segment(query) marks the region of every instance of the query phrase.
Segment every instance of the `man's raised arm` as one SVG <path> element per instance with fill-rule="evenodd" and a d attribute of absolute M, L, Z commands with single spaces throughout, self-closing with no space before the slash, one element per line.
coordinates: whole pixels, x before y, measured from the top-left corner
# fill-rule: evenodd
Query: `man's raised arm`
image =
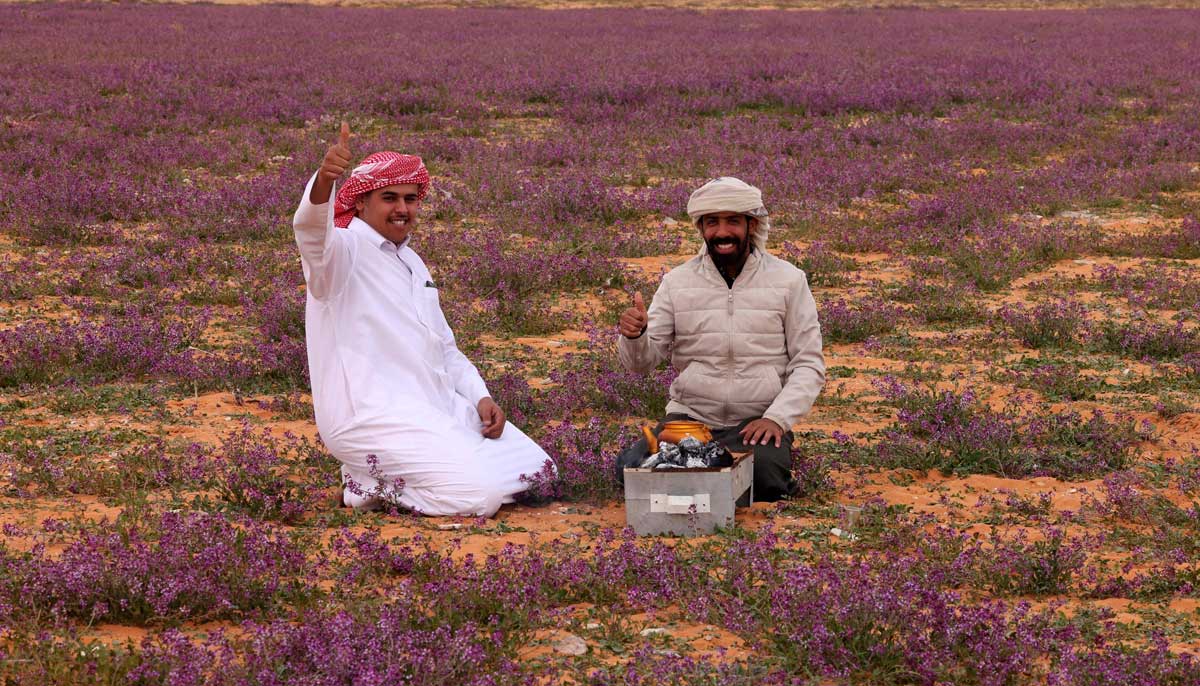
<path fill-rule="evenodd" d="M 674 312 L 668 289 L 661 284 L 647 310 L 640 293 L 635 293 L 632 307 L 626 309 L 619 320 L 618 355 L 620 362 L 627 370 L 642 372 L 652 369 L 666 359 L 669 348 L 674 339 Z"/>
<path fill-rule="evenodd" d="M 339 250 L 333 225 L 333 208 L 331 200 L 336 182 L 350 165 L 351 153 L 348 146 L 350 135 L 349 125 L 343 121 L 337 143 L 329 147 L 319 169 L 310 180 L 292 222 L 298 247 L 301 254 L 304 273 L 309 293 L 320 301 L 335 292 L 348 273 L 349 261 L 344 248 Z"/>

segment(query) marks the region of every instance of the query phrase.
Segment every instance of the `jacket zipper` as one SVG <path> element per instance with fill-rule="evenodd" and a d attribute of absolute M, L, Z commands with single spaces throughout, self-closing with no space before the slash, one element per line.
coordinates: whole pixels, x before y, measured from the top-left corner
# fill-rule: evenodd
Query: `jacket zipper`
<path fill-rule="evenodd" d="M 731 286 L 727 298 L 727 345 L 726 396 L 725 405 L 722 411 L 722 423 L 727 426 L 732 425 L 729 420 L 733 382 L 734 357 L 733 346 L 733 327 L 734 297 L 733 290 Z"/>

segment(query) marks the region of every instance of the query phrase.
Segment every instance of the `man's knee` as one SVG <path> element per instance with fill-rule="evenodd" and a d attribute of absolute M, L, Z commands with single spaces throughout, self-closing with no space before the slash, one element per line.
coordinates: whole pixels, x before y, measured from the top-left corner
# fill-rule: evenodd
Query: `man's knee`
<path fill-rule="evenodd" d="M 637 439 L 634 443 L 626 448 L 618 454 L 614 464 L 614 475 L 617 483 L 623 484 L 625 468 L 629 468 L 636 467 L 644 462 L 649 454 L 649 447 L 647 439 L 643 437 Z"/>
<path fill-rule="evenodd" d="M 773 443 L 755 446 L 753 452 L 755 460 L 754 475 L 755 500 L 774 501 L 791 494 L 794 489 L 794 480 L 792 476 L 792 457 L 791 453 L 793 434 L 787 432 L 778 448 Z"/>
<path fill-rule="evenodd" d="M 494 488 L 484 488 L 477 493 L 467 511 L 477 516 L 486 517 L 492 517 L 498 512 L 503 503 L 505 496 L 513 495 Z"/>
<path fill-rule="evenodd" d="M 753 446 L 753 452 L 756 464 L 766 464 L 776 468 L 791 470 L 791 447 L 790 434 L 788 434 L 778 447 L 771 443 Z"/>
<path fill-rule="evenodd" d="M 492 517 L 500 508 L 506 496 L 512 495 L 496 484 L 482 478 L 474 478 L 464 475 L 464 479 L 453 488 L 441 493 L 431 493 L 431 497 L 446 504 L 446 511 L 432 514 L 453 515 L 470 515 Z"/>

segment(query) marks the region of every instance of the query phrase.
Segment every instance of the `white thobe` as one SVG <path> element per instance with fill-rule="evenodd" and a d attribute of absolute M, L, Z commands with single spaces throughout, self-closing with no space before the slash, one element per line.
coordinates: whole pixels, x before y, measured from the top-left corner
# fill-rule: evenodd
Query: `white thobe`
<path fill-rule="evenodd" d="M 345 230 L 334 228 L 332 202 L 315 205 L 308 200 L 315 174 L 306 188 L 293 223 L 307 285 L 306 338 L 316 424 L 324 444 L 342 464 L 343 480 L 356 482 L 364 491 L 388 493 L 398 504 L 431 515 L 467 514 L 489 516 L 529 485 L 519 477 L 538 473 L 549 459 L 545 452 L 510 422 L 498 439 L 485 439 L 476 405 L 490 393 L 475 367 L 457 348 L 454 336 L 440 308 L 437 289 L 424 262 L 406 243 L 397 246 L 356 217 Z M 347 504 L 366 504 L 348 486 Z"/>

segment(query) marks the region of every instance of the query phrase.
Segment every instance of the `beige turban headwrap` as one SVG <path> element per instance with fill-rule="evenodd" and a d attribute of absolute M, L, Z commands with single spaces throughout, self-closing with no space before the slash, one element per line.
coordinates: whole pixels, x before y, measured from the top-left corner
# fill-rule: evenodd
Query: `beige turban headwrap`
<path fill-rule="evenodd" d="M 757 218 L 757 226 L 751 233 L 752 244 L 764 251 L 770 227 L 768 212 L 763 205 L 761 190 L 734 177 L 719 177 L 705 184 L 691 194 L 687 206 L 687 213 L 699 230 L 701 216 L 720 212 L 734 212 L 748 215 Z M 701 255 L 707 251 L 707 246 L 702 242 Z"/>

